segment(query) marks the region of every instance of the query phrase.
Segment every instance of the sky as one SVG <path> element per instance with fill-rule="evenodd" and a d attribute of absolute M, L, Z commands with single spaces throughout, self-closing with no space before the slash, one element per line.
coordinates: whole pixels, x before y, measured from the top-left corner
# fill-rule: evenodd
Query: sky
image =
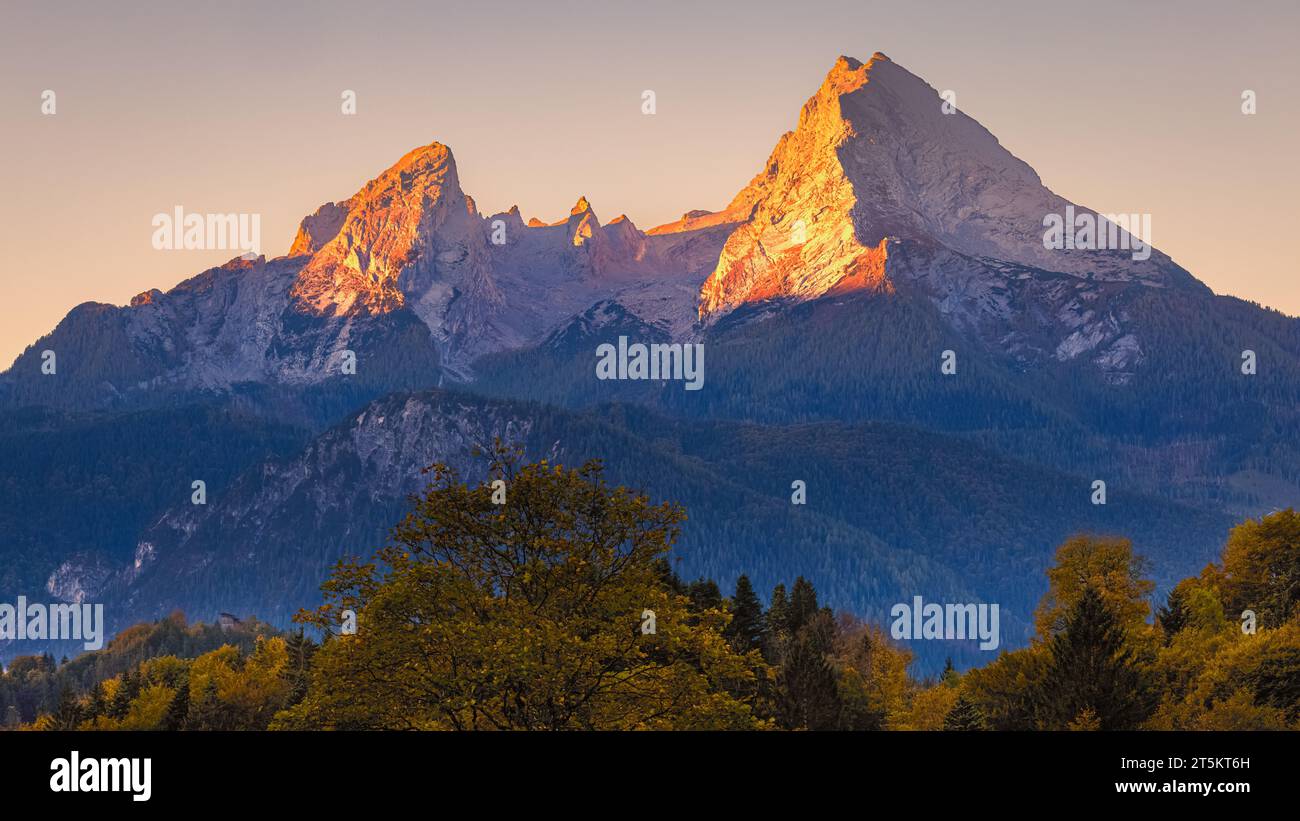
<path fill-rule="evenodd" d="M 154 250 L 152 217 L 181 205 L 187 213 L 260 213 L 262 249 L 270 258 L 287 252 L 300 220 L 326 202 L 346 199 L 412 148 L 437 140 L 452 147 L 462 186 L 485 214 L 519 205 L 525 219 L 558 220 L 585 194 L 603 222 L 625 212 L 642 229 L 670 221 L 691 209 L 720 209 L 754 176 L 840 54 L 866 59 L 878 50 L 940 90 L 954 90 L 958 107 L 983 124 L 1060 195 L 1104 213 L 1151 213 L 1153 244 L 1214 289 L 1300 316 L 1300 272 L 1295 247 L 1300 129 L 1300 2 L 1122 2 L 1095 0 L 1081 6 L 1036 2 L 822 1 L 490 2 L 77 2 L 5 0 L 0 8 L 0 238 L 6 253 L 0 288 L 0 369 L 83 301 L 123 304 L 150 287 L 165 289 L 236 254 L 225 250 Z M 341 114 L 343 91 L 356 93 L 356 115 Z M 1244 90 L 1255 91 L 1257 114 L 1241 113 Z M 655 115 L 641 114 L 645 90 L 655 91 Z M 55 114 L 41 113 L 45 90 L 55 91 Z"/>

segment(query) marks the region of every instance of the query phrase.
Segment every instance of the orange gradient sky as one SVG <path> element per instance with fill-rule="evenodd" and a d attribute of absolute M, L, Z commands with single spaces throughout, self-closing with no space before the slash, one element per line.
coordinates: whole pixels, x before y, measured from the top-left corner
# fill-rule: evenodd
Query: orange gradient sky
<path fill-rule="evenodd" d="M 1300 3 L 1091 2 L 1077 10 L 1043 2 L 679 2 L 305 3 L 70 3 L 5 1 L 0 24 L 0 216 L 6 257 L 0 294 L 0 368 L 85 300 L 124 304 L 137 292 L 174 284 L 236 254 L 222 251 L 155 251 L 151 217 L 181 204 L 187 212 L 260 213 L 263 250 L 270 256 L 286 253 L 300 219 L 323 203 L 346 198 L 413 147 L 441 140 L 455 152 L 463 188 L 486 214 L 518 204 L 525 218 L 560 219 L 583 193 L 604 222 L 624 211 L 643 230 L 692 210 L 721 208 L 751 179 L 840 53 L 865 59 L 878 49 L 937 88 L 955 90 L 958 105 L 1039 172 L 1048 188 L 1101 212 L 1150 212 L 1154 244 L 1215 289 L 1300 315 L 1300 281 L 1295 248 L 1300 131 Z M 358 93 L 357 116 L 339 113 L 343 89 Z M 1242 90 L 1258 92 L 1258 115 L 1240 113 Z M 40 114 L 42 90 L 57 92 L 57 115 Z M 657 92 L 657 114 L 640 114 L 644 89 Z"/>

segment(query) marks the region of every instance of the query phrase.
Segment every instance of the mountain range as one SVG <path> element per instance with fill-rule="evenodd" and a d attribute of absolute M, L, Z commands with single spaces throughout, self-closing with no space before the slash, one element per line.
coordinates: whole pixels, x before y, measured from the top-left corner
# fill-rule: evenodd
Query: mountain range
<path fill-rule="evenodd" d="M 225 610 L 281 623 L 309 604 L 332 561 L 378 547 L 435 460 L 481 479 L 484 465 L 472 453 L 499 437 L 563 463 L 601 457 L 615 479 L 687 506 L 678 571 L 730 583 L 743 571 L 763 590 L 803 573 L 832 605 L 877 618 L 909 599 L 1000 602 L 1006 647 L 1025 642 L 1054 545 L 1078 530 L 1130 535 L 1160 582 L 1188 576 L 1215 555 L 1233 521 L 1300 501 L 1300 320 L 1210 290 L 1161 251 L 1052 249 L 1043 241 L 1046 216 L 1096 213 L 1051 192 L 1031 168 L 918 77 L 878 52 L 865 63 L 841 56 L 754 178 L 720 211 L 688 210 L 678 221 L 642 231 L 623 215 L 604 222 L 583 195 L 561 220 L 524 219 L 517 208 L 485 215 L 461 188 L 451 148 L 436 142 L 411 151 L 355 194 L 305 216 L 285 257 L 239 258 L 121 306 L 81 304 L 0 376 L 0 517 L 7 535 L 0 589 L 35 597 L 104 601 L 116 627 L 180 607 L 197 619 Z M 675 380 L 596 380 L 596 349 L 624 338 L 643 343 L 696 343 L 706 351 L 703 390 L 687 391 Z M 921 664 L 979 658 L 972 649 L 917 642 Z M 190 504 L 193 479 L 207 482 L 207 505 Z M 794 481 L 806 482 L 807 504 L 790 503 Z M 1093 504 L 1094 481 L 1107 482 L 1107 504 Z M 57 373 L 42 372 L 43 351 L 57 353 Z"/>

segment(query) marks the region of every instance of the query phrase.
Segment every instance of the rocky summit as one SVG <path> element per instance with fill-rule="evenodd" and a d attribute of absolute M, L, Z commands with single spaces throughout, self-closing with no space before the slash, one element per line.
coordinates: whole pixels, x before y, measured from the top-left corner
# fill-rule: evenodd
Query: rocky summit
<path fill-rule="evenodd" d="M 635 203 L 591 203 L 576 179 L 568 214 L 483 213 L 461 185 L 453 149 L 437 141 L 412 150 L 354 194 L 306 215 L 284 257 L 244 256 L 118 306 L 83 303 L 0 374 L 0 521 L 9 523 L 4 578 L 10 587 L 75 601 L 105 599 L 118 626 L 177 607 L 250 611 L 281 622 L 311 600 L 331 561 L 378 546 L 432 461 L 445 461 L 476 477 L 473 452 L 499 438 L 520 443 L 535 457 L 605 460 L 618 479 L 689 507 L 682 571 L 728 582 L 742 569 L 762 588 L 803 572 L 831 604 L 864 613 L 913 593 L 998 596 L 1010 646 L 1028 636 L 1037 580 L 1055 543 L 1080 530 L 1133 534 L 1167 579 L 1197 571 L 1215 553 L 1230 522 L 1300 501 L 1300 321 L 1211 291 L 1146 240 L 1119 232 L 1124 247 L 1090 242 L 1114 221 L 1056 194 L 968 113 L 890 58 L 878 52 L 865 62 L 840 56 L 756 175 L 718 211 L 687 203 L 679 221 L 643 230 L 618 211 Z M 599 351 L 699 351 L 688 391 L 679 378 L 598 378 Z M 1050 239 L 1053 218 L 1091 226 L 1094 237 Z M 789 495 L 792 479 L 807 482 L 808 514 L 791 518 Z M 1089 504 L 1087 490 L 1101 477 L 1112 489 L 1105 507 Z M 207 503 L 191 504 L 192 481 L 205 481 Z M 47 351 L 57 355 L 57 376 L 43 370 Z"/>

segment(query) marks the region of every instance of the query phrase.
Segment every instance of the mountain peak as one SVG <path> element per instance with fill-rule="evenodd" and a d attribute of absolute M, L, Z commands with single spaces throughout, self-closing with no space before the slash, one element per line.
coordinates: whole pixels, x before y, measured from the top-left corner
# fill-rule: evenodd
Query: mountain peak
<path fill-rule="evenodd" d="M 415 197 L 422 197 L 432 200 L 440 199 L 444 190 L 460 193 L 459 182 L 455 160 L 450 148 L 436 141 L 407 152 L 398 161 L 369 183 L 352 199 L 384 202 L 394 195 L 409 200 Z"/>
<path fill-rule="evenodd" d="M 699 313 L 702 319 L 745 302 L 779 296 L 811 299 L 854 282 L 873 289 L 885 284 L 881 260 L 891 240 L 911 240 L 973 258 L 992 258 L 1031 268 L 1104 281 L 1180 282 L 1189 276 L 1157 251 L 1148 259 L 1114 251 L 1057 251 L 1043 246 L 1044 217 L 1063 213 L 1071 203 L 1046 188 L 1034 170 L 1003 147 L 998 139 L 923 80 L 877 51 L 866 63 L 842 55 L 801 110 L 797 127 L 781 137 L 764 168 L 729 206 L 749 215 L 728 239 L 714 271 L 701 288 Z"/>
<path fill-rule="evenodd" d="M 834 79 L 861 74 L 864 65 L 861 61 L 841 54 L 833 65 L 827 75 L 827 82 L 831 82 Z"/>
<path fill-rule="evenodd" d="M 573 246 L 580 247 L 586 244 L 600 233 L 600 222 L 585 195 L 580 197 L 571 210 L 567 223 L 570 241 Z"/>
<path fill-rule="evenodd" d="M 875 52 L 869 60 L 865 63 L 855 58 L 843 55 L 839 56 L 827 75 L 819 95 L 824 97 L 828 93 L 836 96 L 853 92 L 865 85 L 872 74 L 873 69 L 883 64 L 892 64 L 891 60 L 881 52 Z"/>
<path fill-rule="evenodd" d="M 449 147 L 437 141 L 410 151 L 344 203 L 326 206 L 304 221 L 293 249 L 313 256 L 300 273 L 292 293 L 299 303 L 318 313 L 341 313 L 360 305 L 381 313 L 404 303 L 396 277 L 419 256 L 432 232 L 442 225 L 475 218 L 476 207 L 460 188 L 454 157 Z"/>
<path fill-rule="evenodd" d="M 455 167 L 454 157 L 449 147 L 441 142 L 435 141 L 426 145 L 415 148 L 408 152 L 390 168 L 388 172 L 413 170 L 423 168 L 438 168 L 448 165 Z"/>

